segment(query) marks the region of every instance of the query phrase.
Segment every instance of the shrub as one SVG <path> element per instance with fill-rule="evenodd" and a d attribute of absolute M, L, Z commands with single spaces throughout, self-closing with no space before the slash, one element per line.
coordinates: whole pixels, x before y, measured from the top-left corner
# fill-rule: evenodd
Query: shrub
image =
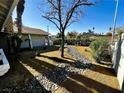
<path fill-rule="evenodd" d="M 60 39 L 55 39 L 53 42 L 54 45 L 60 45 L 61 43 L 61 39 L 59 38 Z"/>
<path fill-rule="evenodd" d="M 109 43 L 107 39 L 98 39 L 94 41 L 90 44 L 90 48 L 92 49 L 92 56 L 93 56 L 95 60 L 99 62 L 100 61 L 100 57 L 105 50 L 109 48 L 108 47 Z"/>
<path fill-rule="evenodd" d="M 80 45 L 85 46 L 89 46 L 90 44 L 93 40 L 88 38 L 84 38 L 80 40 Z"/>
<path fill-rule="evenodd" d="M 84 46 L 89 46 L 90 44 L 93 40 L 88 38 L 83 38 L 81 39 L 67 39 L 66 38 L 65 43 L 67 43 L 67 45 L 76 45 L 76 44 Z M 57 39 L 53 41 L 53 44 L 56 45 L 60 45 L 61 39 Z"/>
<path fill-rule="evenodd" d="M 112 36 L 112 33 L 111 32 L 107 32 L 106 35 L 108 36 Z"/>

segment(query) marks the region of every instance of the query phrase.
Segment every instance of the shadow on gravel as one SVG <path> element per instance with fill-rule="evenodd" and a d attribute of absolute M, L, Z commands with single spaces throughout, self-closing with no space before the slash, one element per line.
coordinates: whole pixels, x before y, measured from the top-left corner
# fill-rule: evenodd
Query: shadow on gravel
<path fill-rule="evenodd" d="M 100 83 L 94 80 L 88 78 L 84 76 L 78 75 L 80 74 L 75 74 L 69 71 L 62 67 L 59 67 L 55 65 L 49 63 L 44 60 L 40 59 L 42 60 L 37 59 L 34 57 L 31 58 L 32 54 L 31 54 L 28 52 L 25 53 L 27 54 L 21 55 L 25 57 L 23 58 L 20 57 L 20 61 L 25 64 L 27 65 L 36 71 L 40 73 L 50 81 L 60 86 L 61 87 L 63 87 L 72 93 L 95 93 L 91 90 L 97 91 L 99 93 L 120 93 L 119 91 L 110 87 Z M 9 60 L 11 67 L 10 71 L 5 75 L 1 77 L 0 78 L 0 92 L 5 92 L 14 93 L 12 92 L 21 93 L 49 93 L 53 92 L 51 91 L 46 90 L 44 86 L 41 83 L 41 75 L 38 76 L 39 79 L 35 79 L 38 77 L 35 77 L 19 62 L 16 57 L 13 56 L 9 58 L 11 60 Z M 68 63 L 68 64 L 73 66 L 79 68 L 81 64 L 75 65 L 76 62 L 71 62 L 60 58 L 54 57 L 45 56 L 41 55 L 34 55 L 37 56 L 47 58 L 56 62 L 57 63 Z M 105 69 L 107 69 L 106 68 L 96 65 L 94 65 L 95 69 L 93 68 L 92 70 L 105 74 L 110 75 L 111 71 L 110 69 L 110 73 L 107 73 L 101 70 L 100 68 Z M 63 92 L 64 91 L 60 92 L 63 93 Z M 66 59 L 68 59 L 67 57 Z M 46 86 L 48 86 L 47 84 Z M 54 52 L 54 49 L 53 50 Z"/>
<path fill-rule="evenodd" d="M 31 67 L 37 71 L 41 73 L 48 79 L 52 82 L 53 82 L 60 86 L 65 88 L 72 93 L 95 93 L 90 89 L 93 89 L 99 93 L 120 93 L 119 91 L 110 87 L 100 83 L 96 81 L 90 79 L 84 76 L 79 75 L 77 74 L 73 76 L 68 76 L 71 78 L 73 79 L 70 79 L 66 77 L 64 78 L 63 83 L 58 81 L 60 81 L 60 79 L 57 80 L 58 77 L 61 77 L 61 73 L 56 73 L 56 72 L 55 68 L 59 69 L 62 73 L 62 71 L 65 73 L 67 73 L 64 68 L 58 67 L 56 66 L 48 63 L 42 60 L 34 59 L 29 60 L 31 59 L 27 60 L 23 60 L 21 61 Z M 80 85 L 78 82 L 82 83 L 84 85 Z M 54 76 L 52 72 L 54 72 L 55 76 Z M 68 72 L 69 73 L 73 75 L 71 72 Z M 67 81 L 64 81 L 65 79 Z M 54 77 L 56 78 L 53 78 Z"/>
<path fill-rule="evenodd" d="M 61 58 L 55 57 L 51 57 L 43 55 L 40 55 L 40 57 L 48 58 L 48 59 L 52 60 L 57 63 L 65 63 L 71 65 L 71 66 L 77 68 L 82 69 L 91 68 L 89 67 L 93 65 L 91 64 L 85 64 L 75 60 L 71 59 L 69 59 L 73 61 L 71 62 Z M 68 59 L 67 57 L 66 59 Z"/>
<path fill-rule="evenodd" d="M 2 92 L 7 93 L 51 93 L 48 91 L 42 86 L 41 85 L 29 71 L 18 61 L 16 56 L 11 56 L 7 59 L 9 59 L 10 66 L 10 70 L 5 75 L 0 77 L 0 93 L 4 93 Z"/>
<path fill-rule="evenodd" d="M 114 69 L 102 66 L 94 64 L 92 64 L 94 68 L 91 68 L 92 71 L 93 69 L 93 71 L 101 73 L 107 75 L 112 76 L 116 76 L 116 74 L 114 70 Z"/>
<path fill-rule="evenodd" d="M 76 60 L 70 58 L 64 57 L 65 58 L 63 60 L 62 58 L 54 57 L 50 57 L 45 55 L 41 55 L 38 57 L 42 57 L 47 58 L 56 62 L 61 63 L 70 63 L 70 61 L 64 60 L 65 59 L 68 59 L 74 61 Z"/>

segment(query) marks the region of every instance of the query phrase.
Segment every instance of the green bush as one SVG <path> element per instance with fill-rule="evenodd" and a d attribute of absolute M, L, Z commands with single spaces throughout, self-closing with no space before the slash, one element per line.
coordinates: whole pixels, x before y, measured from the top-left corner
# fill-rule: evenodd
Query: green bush
<path fill-rule="evenodd" d="M 55 39 L 53 42 L 54 45 L 60 45 L 61 43 L 61 39 L 59 38 L 60 39 Z"/>
<path fill-rule="evenodd" d="M 85 38 L 81 39 L 67 39 L 66 38 L 65 43 L 67 43 L 67 45 L 76 45 L 76 44 L 84 46 L 89 46 L 90 44 L 93 40 L 92 40 L 88 38 Z M 53 44 L 56 45 L 60 45 L 61 41 L 61 39 L 57 39 L 53 41 Z"/>
<path fill-rule="evenodd" d="M 104 51 L 108 49 L 108 47 L 109 43 L 107 39 L 98 39 L 94 41 L 90 44 L 90 48 L 92 49 L 92 56 L 93 56 L 95 60 L 99 62 L 100 61 L 100 57 Z"/>

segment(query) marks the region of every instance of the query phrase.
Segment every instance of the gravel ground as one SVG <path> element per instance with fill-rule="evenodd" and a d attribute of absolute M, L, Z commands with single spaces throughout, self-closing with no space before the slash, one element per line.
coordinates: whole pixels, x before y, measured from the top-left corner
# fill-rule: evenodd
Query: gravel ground
<path fill-rule="evenodd" d="M 3 89 L 0 90 L 0 93 L 51 93 L 51 92 L 46 90 L 45 88 L 40 85 L 38 81 L 34 78 L 29 78 L 31 79 L 27 79 L 24 81 L 22 86 L 15 86 L 7 87 Z"/>
<path fill-rule="evenodd" d="M 49 93 L 53 92 L 52 93 L 57 89 L 58 89 L 59 85 L 69 77 L 72 75 L 77 75 L 82 74 L 87 70 L 85 69 L 90 68 L 92 67 L 92 63 L 91 65 L 90 63 L 87 59 L 80 55 L 76 49 L 71 47 L 68 47 L 68 54 L 69 54 L 76 59 L 75 62 L 61 63 L 57 63 L 55 64 L 55 68 L 53 69 L 44 70 L 46 71 L 43 73 L 41 73 L 35 77 L 30 78 L 30 74 L 27 78 L 25 77 L 28 72 L 24 72 L 27 70 L 19 63 L 20 62 L 14 63 L 13 62 L 13 67 L 11 68 L 15 69 L 14 73 L 13 72 L 12 70 L 12 74 L 17 74 L 17 76 L 19 71 L 20 74 L 24 73 L 25 73 L 24 75 L 20 76 L 21 79 L 23 76 L 23 80 L 21 81 L 21 80 L 14 85 L 12 84 L 9 88 L 9 85 L 7 85 L 8 87 L 1 89 L 0 88 L 0 93 L 2 92 L 13 93 Z M 21 82 L 22 83 L 20 85 L 19 82 Z M 31 54 L 27 54 L 25 55 L 29 55 Z M 28 60 L 28 56 L 26 56 L 27 58 Z M 11 79 L 15 82 L 13 79 L 13 78 Z M 16 63 L 17 64 L 17 66 L 16 68 Z M 16 70 L 18 68 L 17 72 Z M 26 53 L 28 53 L 27 51 Z M 25 70 L 23 70 L 24 68 Z M 14 75 L 13 77 L 15 77 Z M 18 80 L 19 77 L 17 79 Z"/>
<path fill-rule="evenodd" d="M 46 90 L 54 92 L 64 80 L 70 76 L 76 74 L 82 74 L 86 71 L 85 70 L 92 67 L 92 64 L 85 58 L 79 54 L 75 48 L 69 47 L 68 48 L 68 53 L 76 59 L 76 61 L 75 62 L 70 64 L 71 63 L 60 63 L 56 64 L 56 68 L 55 68 L 52 70 L 48 70 L 43 74 L 38 75 L 37 78 L 37 79 L 40 83 Z"/>

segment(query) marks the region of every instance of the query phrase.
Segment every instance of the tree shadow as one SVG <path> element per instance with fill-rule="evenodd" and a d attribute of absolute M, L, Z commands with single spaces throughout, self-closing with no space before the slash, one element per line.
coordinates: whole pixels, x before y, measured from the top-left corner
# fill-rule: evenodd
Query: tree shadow
<path fill-rule="evenodd" d="M 56 62 L 61 63 L 70 63 L 70 61 L 64 60 L 67 59 L 68 59 L 72 61 L 74 61 L 76 60 L 66 57 L 63 58 L 65 59 L 60 58 L 56 57 L 52 57 L 44 55 L 41 55 L 37 57 L 42 57 L 47 58 Z"/>
<path fill-rule="evenodd" d="M 26 93 L 24 92 L 28 93 L 30 92 L 30 93 L 34 92 L 41 93 L 50 93 L 50 91 L 47 91 L 35 78 L 22 64 L 18 61 L 16 56 L 14 54 L 13 56 L 9 56 L 8 59 L 10 66 L 10 70 L 4 75 L 0 77 L 0 92 L 4 93 L 2 92 L 9 93 L 7 92 L 12 93 Z"/>
<path fill-rule="evenodd" d="M 100 66 L 101 65 L 91 64 L 92 67 L 91 68 L 89 67 L 89 69 L 90 69 L 96 72 L 102 73 L 102 74 L 109 75 L 109 76 L 116 76 L 116 74 L 115 72 L 114 69 L 111 68 L 105 67 L 104 66 Z M 45 55 L 40 55 L 41 57 L 47 58 L 56 62 L 56 63 L 66 63 L 74 67 L 81 69 L 81 68 L 84 68 L 85 69 L 87 66 L 83 66 L 83 64 L 79 62 L 77 63 L 75 62 L 75 59 L 74 62 L 72 62 L 57 57 L 50 57 Z M 78 64 L 78 65 L 77 64 Z M 92 68 L 93 67 L 93 68 Z"/>
<path fill-rule="evenodd" d="M 39 72 L 43 74 L 43 76 L 44 74 L 46 78 L 62 87 L 66 88 L 66 89 L 72 93 L 94 93 L 89 89 L 90 87 L 99 92 L 100 93 L 120 93 L 119 91 L 110 87 L 100 83 L 96 81 L 90 79 L 86 77 L 79 75 L 75 75 L 78 77 L 76 78 L 74 77 L 72 78 L 84 84 L 85 86 L 83 86 L 72 80 L 67 78 L 68 77 L 64 78 L 67 80 L 63 83 L 65 84 L 58 83 L 57 79 L 55 79 L 51 78 L 55 76 L 50 73 L 49 72 L 49 76 L 48 73 L 45 72 L 49 71 L 52 72 L 56 71 L 55 68 L 60 69 L 60 71 L 65 71 L 65 73 L 66 73 L 65 69 L 61 67 L 58 67 L 52 64 L 50 64 L 42 60 L 36 59 L 30 59 L 28 60 L 23 60 L 21 61 L 34 69 Z M 67 72 L 71 74 L 73 73 L 71 72 Z M 58 77 L 60 74 L 59 72 Z M 84 87 L 87 86 L 88 88 Z M 66 82 L 68 83 L 65 83 Z M 102 90 L 103 89 L 105 90 Z M 107 92 L 108 91 L 110 92 Z"/>
<path fill-rule="evenodd" d="M 57 68 L 61 70 L 59 71 L 65 70 L 65 69 L 57 67 L 51 64 L 47 63 L 44 61 L 39 60 L 35 59 L 32 59 L 34 60 L 29 62 L 25 61 L 21 61 L 24 63 L 28 65 L 29 66 L 30 66 L 37 71 L 43 74 L 44 75 L 46 76 L 44 77 L 48 77 L 46 78 L 53 82 L 58 84 L 59 86 L 64 87 L 69 91 L 73 93 L 78 93 L 74 91 L 69 88 L 68 85 L 63 86 L 63 84 L 62 86 L 60 82 L 59 84 L 57 80 L 56 82 L 57 79 L 50 78 L 55 76 L 51 75 L 51 76 L 46 73 L 49 69 L 49 72 L 50 70 L 55 73 L 57 73 L 53 71 L 56 71 L 53 69 Z M 70 80 L 66 77 L 65 79 L 68 81 L 73 83 L 73 85 L 71 86 L 72 88 L 74 84 L 75 88 L 77 87 L 82 89 L 85 90 L 89 91 L 89 93 L 91 93 L 91 91 L 86 89 L 87 88 L 83 87 L 76 83 Z M 50 74 L 52 73 L 48 73 Z"/>
<path fill-rule="evenodd" d="M 72 93 L 94 93 L 92 91 L 84 86 L 83 86 L 72 80 L 68 78 L 67 77 L 66 81 L 62 82 L 62 84 L 60 84 L 60 86 L 66 89 L 68 89 L 66 90 Z M 64 91 L 63 88 L 60 93 L 64 93 L 62 91 Z M 64 92 L 66 93 L 66 91 Z M 57 91 L 58 91 L 58 90 L 57 89 Z"/>
<path fill-rule="evenodd" d="M 106 67 L 95 64 L 91 64 L 93 65 L 93 68 L 88 68 L 91 69 L 93 71 L 101 73 L 107 75 L 112 76 L 116 76 L 116 74 L 113 68 Z"/>
<path fill-rule="evenodd" d="M 63 82 L 62 86 L 64 87 L 64 86 L 68 87 L 68 90 L 74 91 L 71 93 L 121 93 L 120 90 L 118 90 L 103 84 L 97 81 L 91 79 L 87 77 L 80 75 L 73 75 L 72 77 L 71 75 L 71 80 L 69 81 L 70 80 Z M 78 88 L 76 84 L 74 84 L 74 82 L 75 80 L 81 83 L 83 87 L 84 85 L 85 89 L 85 91 L 82 87 L 82 90 L 79 86 Z M 67 84 L 68 83 L 71 85 L 73 86 L 66 86 Z M 76 91 L 75 89 L 76 86 Z"/>
<path fill-rule="evenodd" d="M 44 55 L 39 56 L 42 57 L 47 58 L 51 60 L 52 60 L 57 63 L 65 63 L 72 66 L 73 67 L 80 69 L 84 69 L 89 68 L 90 63 L 88 66 L 88 64 L 86 65 L 85 63 L 85 65 L 82 63 L 73 59 L 68 58 L 68 59 L 72 60 L 70 61 L 60 58 L 56 57 L 51 57 Z M 67 59 L 67 58 L 66 58 L 66 59 Z"/>

